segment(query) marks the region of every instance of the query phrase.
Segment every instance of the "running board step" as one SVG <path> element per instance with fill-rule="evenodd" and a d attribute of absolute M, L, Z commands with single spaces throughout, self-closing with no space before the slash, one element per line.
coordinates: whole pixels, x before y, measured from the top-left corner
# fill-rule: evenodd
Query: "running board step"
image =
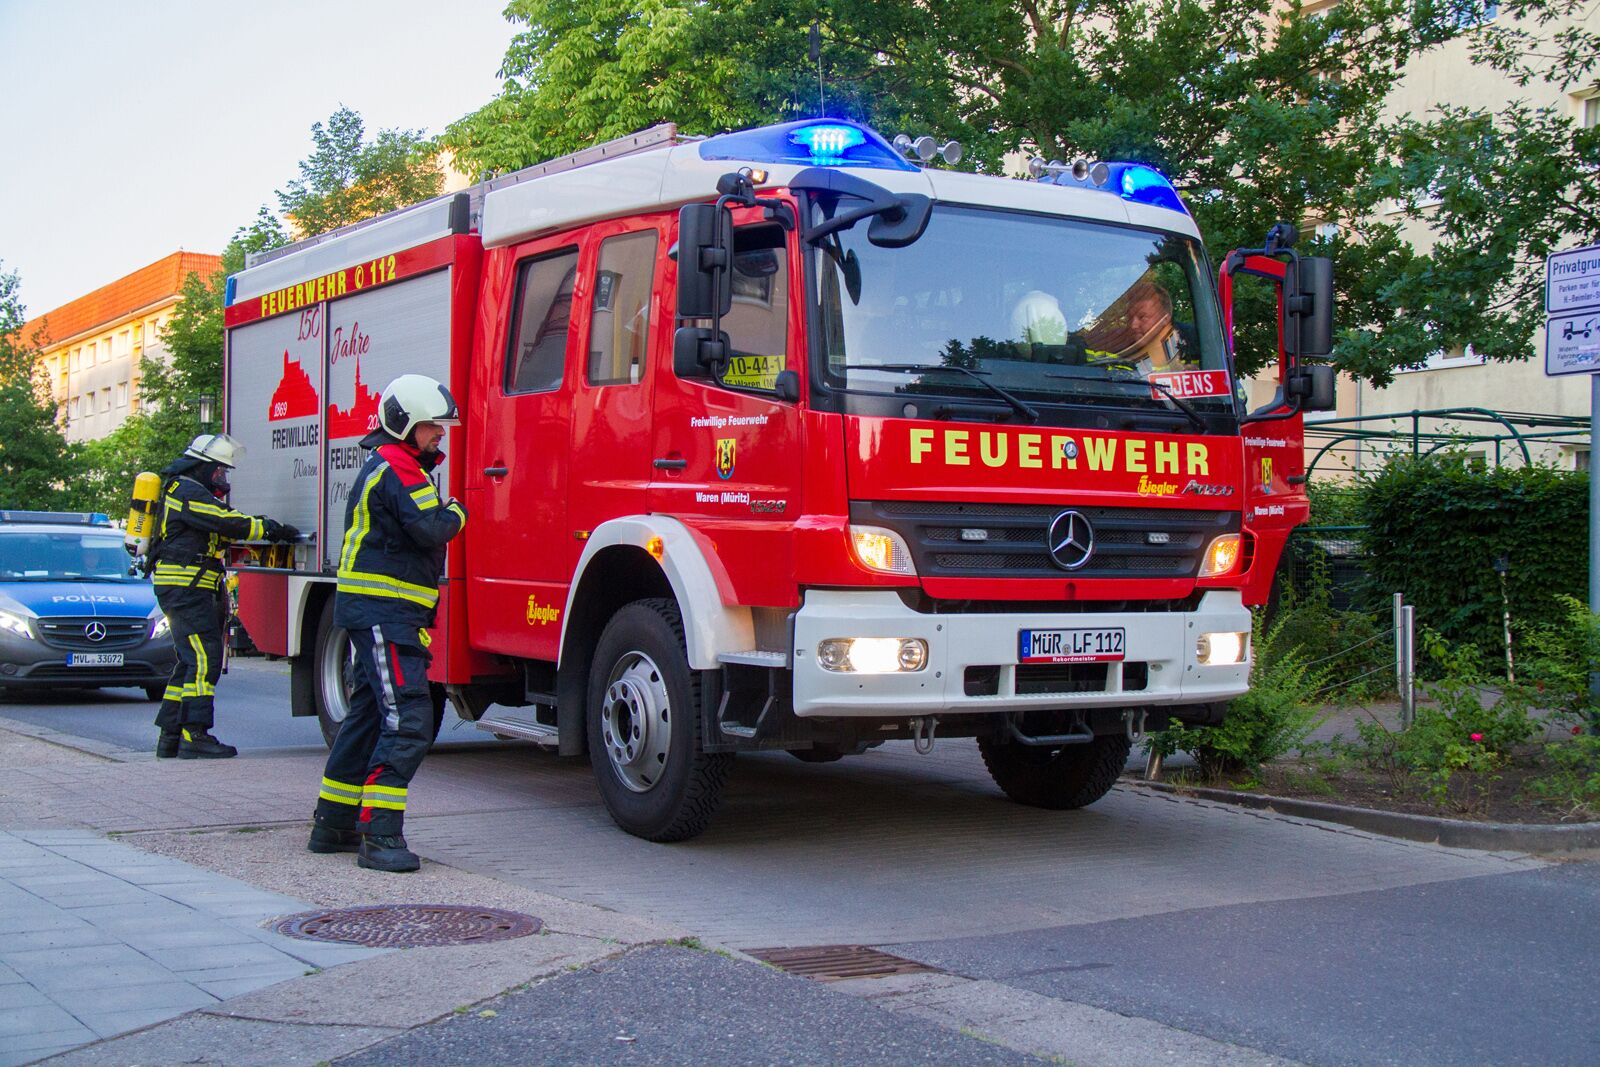
<path fill-rule="evenodd" d="M 547 744 L 556 744 L 559 739 L 559 732 L 556 726 L 539 723 L 534 717 L 530 708 L 528 714 L 518 714 L 514 711 L 502 708 L 477 720 L 474 725 L 484 731 Z"/>

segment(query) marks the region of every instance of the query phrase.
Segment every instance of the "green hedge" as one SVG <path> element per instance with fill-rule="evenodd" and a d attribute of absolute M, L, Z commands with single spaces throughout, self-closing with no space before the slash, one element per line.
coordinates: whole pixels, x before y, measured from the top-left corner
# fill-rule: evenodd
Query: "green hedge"
<path fill-rule="evenodd" d="M 1493 565 L 1497 555 L 1509 557 L 1508 589 L 1514 633 L 1561 617 L 1560 595 L 1586 599 L 1588 567 L 1588 474 L 1541 467 L 1474 469 L 1457 456 L 1446 454 L 1429 457 L 1396 459 L 1366 483 L 1359 510 L 1367 528 L 1368 572 L 1372 592 L 1380 598 L 1400 591 L 1416 608 L 1418 625 L 1435 629 L 1451 642 L 1476 645 L 1492 663 L 1504 655 L 1501 584 Z"/>

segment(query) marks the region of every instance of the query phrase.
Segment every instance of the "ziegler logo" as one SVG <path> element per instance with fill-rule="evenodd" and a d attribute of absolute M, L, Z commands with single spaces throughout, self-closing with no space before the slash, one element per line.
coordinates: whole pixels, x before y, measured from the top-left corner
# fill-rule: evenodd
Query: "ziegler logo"
<path fill-rule="evenodd" d="M 1146 475 L 1142 475 L 1136 491 L 1141 495 L 1165 496 L 1175 494 L 1178 488 L 1176 483 L 1168 482 L 1153 481 Z"/>
<path fill-rule="evenodd" d="M 529 625 L 543 625 L 555 622 L 560 617 L 560 609 L 553 606 L 539 605 L 536 596 L 529 595 L 526 618 Z"/>
<path fill-rule="evenodd" d="M 730 479 L 735 469 L 736 455 L 736 439 L 716 439 L 716 468 L 719 478 L 725 480 Z"/>
<path fill-rule="evenodd" d="M 1183 490 L 1184 494 L 1214 497 L 1228 497 L 1234 494 L 1234 487 L 1230 485 L 1220 484 L 1202 483 L 1191 479 Z"/>

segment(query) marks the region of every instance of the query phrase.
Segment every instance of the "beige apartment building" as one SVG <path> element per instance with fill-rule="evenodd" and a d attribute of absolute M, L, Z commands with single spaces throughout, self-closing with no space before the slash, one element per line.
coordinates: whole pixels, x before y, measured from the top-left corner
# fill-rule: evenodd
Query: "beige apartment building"
<path fill-rule="evenodd" d="M 140 362 L 144 356 L 160 357 L 165 352 L 160 338 L 180 299 L 184 280 L 191 271 L 207 278 L 222 267 L 220 256 L 178 251 L 27 322 L 22 337 L 32 340 L 39 330 L 40 360 L 68 441 L 82 441 L 105 437 L 140 407 Z"/>
<path fill-rule="evenodd" d="M 1554 378 L 1544 375 L 1544 338 L 1534 338 L 1526 361 L 1487 364 L 1469 348 L 1440 352 L 1422 368 L 1400 372 L 1386 388 L 1341 379 L 1338 412 L 1308 418 L 1308 460 L 1333 441 L 1334 433 L 1313 431 L 1311 423 L 1355 416 L 1404 415 L 1415 410 L 1485 408 L 1497 411 L 1588 417 L 1591 385 L 1584 374 Z M 1471 64 L 1468 43 L 1460 39 L 1413 63 L 1388 102 L 1390 113 L 1423 116 L 1444 102 L 1496 111 L 1515 100 L 1554 108 L 1587 127 L 1600 123 L 1600 86 L 1535 83 L 1520 88 L 1507 78 Z M 1381 464 L 1390 444 L 1351 441 L 1335 444 L 1315 468 L 1315 477 L 1343 477 Z M 1586 435 L 1529 445 L 1535 459 L 1587 470 L 1589 459 Z M 1496 426 L 1435 421 L 1423 423 L 1423 428 L 1446 432 L 1500 432 Z M 1414 221 L 1407 226 L 1408 238 L 1421 249 L 1431 241 L 1427 227 Z M 1399 429 L 1409 434 L 1412 422 L 1408 419 L 1360 424 L 1371 429 Z M 1497 460 L 1493 443 L 1465 446 L 1491 465 Z M 1600 5 L 1590 4 L 1582 22 L 1588 30 L 1600 29 Z M 1500 453 L 1507 462 L 1520 462 L 1520 451 L 1502 446 Z M 1251 396 L 1264 400 L 1272 391 L 1258 380 Z M 1312 13 L 1332 7 L 1337 0 L 1307 8 Z M 1575 234 L 1562 243 L 1568 248 L 1581 243 Z M 1552 33 L 1561 27 L 1553 25 L 1542 32 Z M 1410 450 L 1409 439 L 1398 446 Z"/>

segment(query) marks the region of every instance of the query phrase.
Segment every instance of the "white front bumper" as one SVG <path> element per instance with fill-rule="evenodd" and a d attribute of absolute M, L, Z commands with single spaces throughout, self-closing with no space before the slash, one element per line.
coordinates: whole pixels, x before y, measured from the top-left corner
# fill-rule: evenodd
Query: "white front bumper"
<path fill-rule="evenodd" d="M 932 714 L 986 713 L 1037 708 L 1155 706 L 1226 701 L 1247 689 L 1251 650 L 1241 664 L 1204 667 L 1196 659 L 1196 639 L 1206 632 L 1250 632 L 1252 619 L 1236 590 L 1207 591 L 1194 612 L 1050 613 L 927 615 L 910 610 L 893 591 L 810 591 L 795 618 L 793 659 L 794 711 L 799 716 L 904 718 Z M 1016 693 L 1019 630 L 1122 627 L 1127 634 L 1124 663 L 1110 663 L 1104 690 L 1089 692 L 1021 694 Z M 828 671 L 817 662 L 816 649 L 822 639 L 855 637 L 921 638 L 929 645 L 928 665 L 918 672 L 871 675 Z M 999 689 L 995 695 L 969 696 L 964 692 L 966 667 L 999 666 Z M 1148 683 L 1142 690 L 1124 689 L 1123 665 L 1138 662 L 1148 663 Z"/>

